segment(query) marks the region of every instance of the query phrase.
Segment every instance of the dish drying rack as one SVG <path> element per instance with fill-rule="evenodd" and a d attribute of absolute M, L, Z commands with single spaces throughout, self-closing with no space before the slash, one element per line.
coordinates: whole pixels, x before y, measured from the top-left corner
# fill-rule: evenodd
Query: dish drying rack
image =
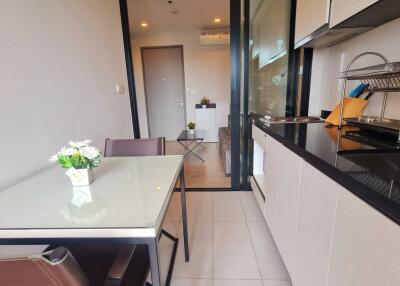
<path fill-rule="evenodd" d="M 343 92 L 341 100 L 340 118 L 339 123 L 339 128 L 342 128 L 343 117 L 344 99 L 346 96 L 346 89 L 347 81 L 352 80 L 358 80 L 368 86 L 366 92 L 383 92 L 383 99 L 380 117 L 366 117 L 343 119 L 350 123 L 360 126 L 365 125 L 374 129 L 378 129 L 384 132 L 395 133 L 398 137 L 398 143 L 400 143 L 400 120 L 386 119 L 385 116 L 386 105 L 389 92 L 400 92 L 400 62 L 389 62 L 385 56 L 376 52 L 364 52 L 353 58 L 347 66 L 345 71 L 338 74 L 338 79 L 343 79 Z M 353 70 L 350 69 L 354 62 L 367 55 L 371 55 L 379 57 L 383 62 L 383 64 L 375 65 Z"/>

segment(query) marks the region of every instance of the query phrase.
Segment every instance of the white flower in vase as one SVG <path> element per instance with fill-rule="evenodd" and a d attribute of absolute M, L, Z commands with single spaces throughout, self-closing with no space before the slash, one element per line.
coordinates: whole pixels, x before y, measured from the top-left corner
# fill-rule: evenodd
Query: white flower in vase
<path fill-rule="evenodd" d="M 87 158 L 91 160 L 93 160 L 99 156 L 100 155 L 100 151 L 96 148 L 92 146 L 86 146 L 79 148 L 79 150 L 80 154 Z"/>
<path fill-rule="evenodd" d="M 69 145 L 74 148 L 79 148 L 83 147 L 88 146 L 92 143 L 92 141 L 88 139 L 86 139 L 82 141 L 69 141 Z"/>
<path fill-rule="evenodd" d="M 68 169 L 66 173 L 70 178 L 73 186 L 82 186 L 89 185 L 92 181 L 92 168 L 96 167 L 100 164 L 101 160 L 101 153 L 96 147 L 90 146 L 91 140 L 86 140 L 82 141 L 69 141 L 70 148 L 63 147 L 56 155 L 51 156 L 50 162 L 58 162 L 61 167 Z"/>

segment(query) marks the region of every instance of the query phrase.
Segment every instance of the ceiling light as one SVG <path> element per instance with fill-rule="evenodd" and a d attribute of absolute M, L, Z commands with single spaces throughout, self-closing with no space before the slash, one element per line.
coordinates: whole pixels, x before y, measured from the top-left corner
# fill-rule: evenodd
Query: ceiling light
<path fill-rule="evenodd" d="M 142 22 L 141 25 L 143 27 L 147 27 L 148 25 L 148 23 L 144 22 Z"/>
<path fill-rule="evenodd" d="M 221 19 L 219 18 L 215 18 L 214 21 L 216 23 L 220 23 L 221 21 Z"/>

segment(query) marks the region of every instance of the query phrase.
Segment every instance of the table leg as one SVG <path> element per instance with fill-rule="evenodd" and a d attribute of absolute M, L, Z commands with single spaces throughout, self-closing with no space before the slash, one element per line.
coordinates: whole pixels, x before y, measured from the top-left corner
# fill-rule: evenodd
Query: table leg
<path fill-rule="evenodd" d="M 180 181 L 181 199 L 182 219 L 183 229 L 184 243 L 185 257 L 185 261 L 188 262 L 190 258 L 189 259 L 189 254 L 188 233 L 187 218 L 186 201 L 185 184 L 184 173 L 184 169 L 183 165 L 181 170 L 180 177 Z"/>
<path fill-rule="evenodd" d="M 151 274 L 152 286 L 161 286 L 160 266 L 158 248 L 158 239 L 156 238 L 152 238 L 148 244 L 149 253 L 150 261 Z"/>

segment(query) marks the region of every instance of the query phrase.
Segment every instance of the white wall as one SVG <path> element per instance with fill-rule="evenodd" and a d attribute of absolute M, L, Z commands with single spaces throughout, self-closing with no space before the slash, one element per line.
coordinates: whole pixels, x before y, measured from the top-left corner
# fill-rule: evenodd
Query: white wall
<path fill-rule="evenodd" d="M 230 67 L 229 46 L 218 46 L 210 47 L 200 46 L 199 39 L 200 31 L 194 30 L 193 31 L 177 32 L 168 32 L 137 36 L 134 36 L 132 40 L 135 79 L 141 136 L 148 137 L 148 129 L 142 68 L 140 47 L 153 46 L 183 45 L 184 61 L 184 69 L 186 93 L 186 103 L 187 121 L 195 121 L 195 104 L 200 103 L 200 99 L 204 96 L 209 98 L 214 103 L 225 106 L 230 104 Z M 222 108 L 221 110 L 228 110 L 228 108 Z M 192 90 L 189 93 L 188 89 Z"/>
<path fill-rule="evenodd" d="M 95 145 L 103 149 L 105 137 L 132 137 L 132 132 L 130 110 L 128 93 L 116 95 L 115 83 L 123 84 L 127 90 L 127 81 L 118 0 L 81 0 L 77 1 L 65 0 L 38 0 L 34 1 L 14 0 L 0 0 L 0 130 L 1 134 L 0 147 L 0 189 L 49 166 L 48 158 L 71 139 L 76 140 L 87 138 L 92 139 Z"/>
<path fill-rule="evenodd" d="M 337 79 L 337 75 L 340 71 L 344 70 L 353 57 L 365 51 L 373 51 L 381 53 L 388 58 L 389 61 L 400 61 L 400 55 L 399 51 L 400 39 L 399 33 L 400 25 L 400 18 L 362 34 L 354 38 L 329 48 L 314 50 L 310 96 L 310 100 L 309 115 L 320 115 L 321 109 L 332 110 L 335 105 L 340 102 L 342 91 L 342 81 Z M 389 94 L 386 111 L 386 117 L 400 119 L 400 115 L 399 111 L 400 105 L 400 93 Z M 372 96 L 366 109 L 363 114 L 380 116 L 382 101 L 382 93 L 377 93 Z M 374 56 L 367 56 L 356 61 L 353 66 L 354 68 L 383 63 L 382 60 Z M 354 81 L 348 83 L 347 95 L 359 82 Z"/>

